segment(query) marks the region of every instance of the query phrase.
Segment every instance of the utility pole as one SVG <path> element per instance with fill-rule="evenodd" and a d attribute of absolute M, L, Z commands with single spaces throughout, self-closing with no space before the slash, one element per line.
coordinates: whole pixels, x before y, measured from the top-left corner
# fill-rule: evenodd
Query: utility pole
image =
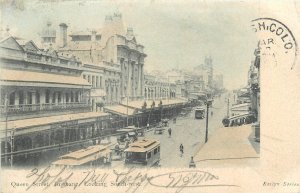
<path fill-rule="evenodd" d="M 227 107 L 227 117 L 229 117 L 229 98 L 228 96 Z"/>
<path fill-rule="evenodd" d="M 206 112 L 206 131 L 205 140 L 205 144 L 208 140 L 208 123 L 209 109 L 209 101 L 207 101 L 206 106 L 207 107 Z"/>
<path fill-rule="evenodd" d="M 7 144 L 8 142 L 7 136 L 8 124 L 8 95 L 6 95 L 5 98 L 5 111 L 6 115 L 5 128 L 5 164 L 9 163 L 8 162 L 8 156 L 7 158 L 8 148 Z"/>
<path fill-rule="evenodd" d="M 13 166 L 13 157 L 14 143 L 14 138 L 15 130 L 14 128 L 11 132 L 11 162 L 10 160 L 11 169 Z"/>

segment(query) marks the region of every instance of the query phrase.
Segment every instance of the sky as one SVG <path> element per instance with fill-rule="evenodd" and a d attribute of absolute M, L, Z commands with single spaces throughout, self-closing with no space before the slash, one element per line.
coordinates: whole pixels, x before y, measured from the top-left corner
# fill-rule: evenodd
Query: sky
<path fill-rule="evenodd" d="M 254 59 L 254 50 L 257 45 L 257 38 L 251 28 L 251 20 L 258 18 L 257 2 L 247 3 L 239 1 L 215 1 L 211 2 L 203 1 L 158 1 L 154 0 L 144 1 L 91 0 L 87 1 L 81 0 L 54 0 L 42 1 L 34 0 L 28 1 L 16 0 L 14 5 L 7 3 L 2 4 L 1 13 L 1 25 L 5 28 L 9 26 L 11 34 L 27 39 L 38 41 L 38 33 L 45 26 L 47 21 L 51 21 L 55 26 L 64 21 L 72 29 L 83 30 L 89 28 L 101 28 L 106 15 L 119 11 L 122 15 L 125 26 L 133 27 L 138 43 L 144 45 L 147 56 L 145 60 L 145 70 L 149 72 L 156 70 L 160 70 L 165 71 L 173 68 L 184 69 L 192 69 L 193 67 L 203 63 L 205 56 L 212 56 L 214 68 L 216 74 L 222 73 L 224 77 L 224 84 L 226 88 L 231 89 L 238 88 L 247 84 L 247 73 L 252 60 Z"/>

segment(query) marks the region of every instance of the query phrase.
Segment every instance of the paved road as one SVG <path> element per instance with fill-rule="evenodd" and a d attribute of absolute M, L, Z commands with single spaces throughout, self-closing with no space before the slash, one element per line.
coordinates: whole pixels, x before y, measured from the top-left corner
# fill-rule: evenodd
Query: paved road
<path fill-rule="evenodd" d="M 170 127 L 172 128 L 172 135 L 169 139 L 167 128 L 164 133 L 160 135 L 158 134 L 154 134 L 154 131 L 151 131 L 146 134 L 146 137 L 157 139 L 161 142 L 161 159 L 160 163 L 162 167 L 188 167 L 191 156 L 195 154 L 204 143 L 205 139 L 205 119 L 194 119 L 194 113 L 193 111 L 186 117 L 177 118 L 177 124 L 170 123 Z M 213 113 L 213 116 L 211 116 L 209 111 L 209 135 L 213 133 L 215 129 L 222 127 L 222 120 L 226 114 L 227 110 L 227 104 L 224 97 L 219 98 L 221 99 L 215 99 L 212 109 Z M 180 157 L 179 145 L 182 143 L 184 147 L 184 156 Z"/>

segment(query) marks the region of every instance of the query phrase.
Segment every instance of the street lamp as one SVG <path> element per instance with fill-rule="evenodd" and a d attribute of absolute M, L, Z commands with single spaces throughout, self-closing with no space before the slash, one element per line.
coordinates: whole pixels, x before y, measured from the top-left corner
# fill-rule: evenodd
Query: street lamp
<path fill-rule="evenodd" d="M 206 102 L 206 108 L 207 106 L 206 113 L 206 131 L 205 140 L 205 144 L 208 140 L 208 120 L 209 112 L 208 114 L 209 110 L 209 106 L 212 105 L 212 99 L 207 99 Z"/>

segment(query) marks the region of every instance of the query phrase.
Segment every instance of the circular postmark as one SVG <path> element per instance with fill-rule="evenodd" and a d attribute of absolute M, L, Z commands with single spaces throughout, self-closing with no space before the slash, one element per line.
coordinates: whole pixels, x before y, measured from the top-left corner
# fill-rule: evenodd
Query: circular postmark
<path fill-rule="evenodd" d="M 289 28 L 284 24 L 276 19 L 270 18 L 258 18 L 251 21 L 252 22 L 251 26 L 260 39 L 258 45 L 261 51 L 261 55 L 270 55 L 273 57 L 275 64 L 281 64 L 288 65 L 293 69 L 296 63 L 297 57 L 298 47 L 297 42 L 293 34 Z"/>

